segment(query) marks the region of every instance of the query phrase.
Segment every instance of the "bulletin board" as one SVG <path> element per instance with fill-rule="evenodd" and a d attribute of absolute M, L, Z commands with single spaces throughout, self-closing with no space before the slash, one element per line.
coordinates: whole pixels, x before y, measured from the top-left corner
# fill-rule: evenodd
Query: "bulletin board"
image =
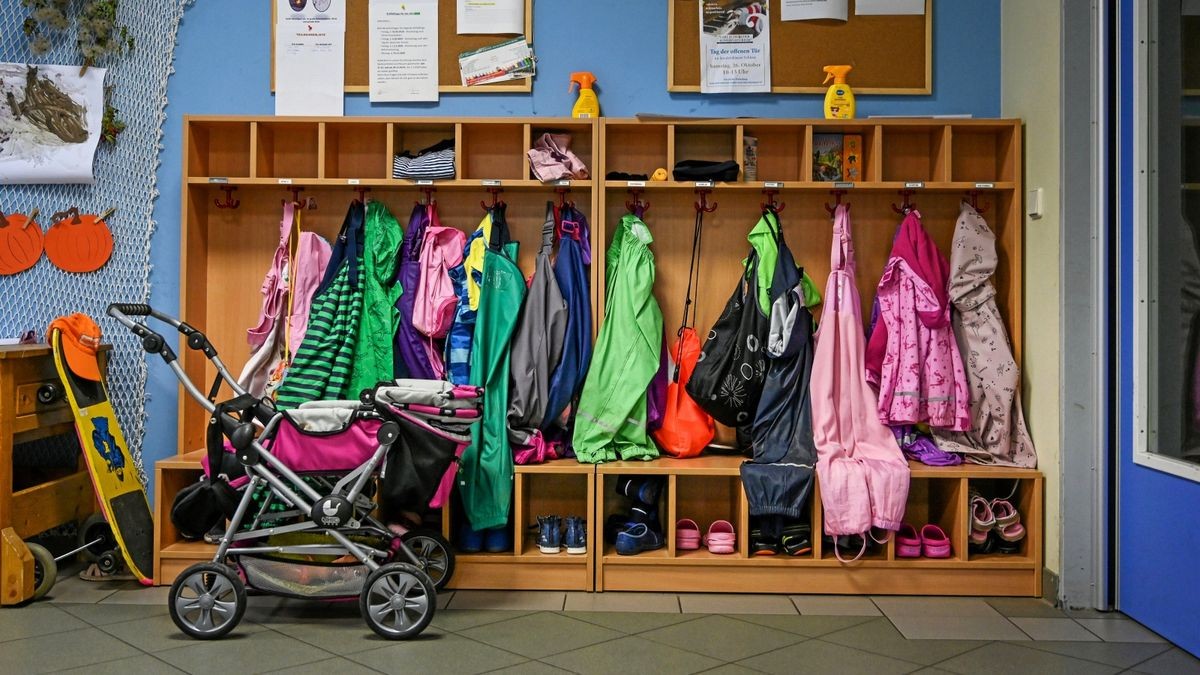
<path fill-rule="evenodd" d="M 848 21 L 825 20 L 784 22 L 780 20 L 780 0 L 774 0 L 770 6 L 772 93 L 824 93 L 822 66 L 848 63 L 854 67 L 849 80 L 856 94 L 927 95 L 932 92 L 932 0 L 926 0 L 925 15 L 881 16 L 858 16 L 854 14 L 854 0 L 850 0 Z M 668 0 L 668 92 L 700 92 L 699 0 Z"/>
<path fill-rule="evenodd" d="M 513 34 L 460 35 L 456 33 L 457 3 L 452 0 L 439 0 L 438 47 L 439 93 L 527 93 L 532 91 L 532 78 L 528 78 L 466 87 L 461 85 L 458 64 L 459 54 L 506 41 L 517 36 Z M 369 0 L 347 0 L 345 61 L 345 91 L 349 93 L 367 93 L 369 89 Z M 532 42 L 533 28 L 533 0 L 525 0 L 525 42 Z M 273 2 L 271 28 L 271 87 L 274 92 L 274 44 L 275 6 Z"/>

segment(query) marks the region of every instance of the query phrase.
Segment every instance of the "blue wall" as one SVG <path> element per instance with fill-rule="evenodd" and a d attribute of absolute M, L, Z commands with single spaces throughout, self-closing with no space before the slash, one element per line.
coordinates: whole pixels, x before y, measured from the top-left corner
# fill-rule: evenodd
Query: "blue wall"
<path fill-rule="evenodd" d="M 539 73 L 532 95 L 446 95 L 439 104 L 370 104 L 362 94 L 346 98 L 347 115 L 567 116 L 575 98 L 567 93 L 568 73 L 579 69 L 595 72 L 604 115 L 628 117 L 640 112 L 726 116 L 821 117 L 820 96 L 725 95 L 669 94 L 666 90 L 666 3 L 660 0 L 538 0 L 535 4 L 535 50 L 539 57 Z M 178 310 L 179 217 L 182 115 L 189 114 L 274 114 L 270 89 L 270 3 L 239 0 L 205 0 L 189 8 L 181 25 L 171 81 L 155 215 L 158 225 L 152 245 L 152 304 L 173 314 Z M 1000 0 L 934 0 L 934 90 L 930 97 L 859 97 L 859 116 L 970 113 L 977 117 L 997 117 L 1000 112 Z M 149 417 L 144 451 L 147 464 L 176 452 L 177 383 L 160 362 L 152 362 L 147 387 Z M 822 73 L 813 73 L 813 84 L 819 84 Z"/>

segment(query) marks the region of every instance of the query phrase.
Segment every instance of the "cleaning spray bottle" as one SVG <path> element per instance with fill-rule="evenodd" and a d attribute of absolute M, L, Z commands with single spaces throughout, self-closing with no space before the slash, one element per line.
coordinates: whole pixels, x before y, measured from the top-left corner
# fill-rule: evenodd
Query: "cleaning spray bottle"
<path fill-rule="evenodd" d="M 570 78 L 569 92 L 573 92 L 576 84 L 580 87 L 579 96 L 572 110 L 572 117 L 577 118 L 595 118 L 600 116 L 600 108 L 598 99 L 593 89 L 593 85 L 597 80 L 591 72 L 581 71 L 571 73 Z"/>
<path fill-rule="evenodd" d="M 824 83 L 834 80 L 834 84 L 829 87 L 825 96 L 824 109 L 826 119 L 853 119 L 855 115 L 855 98 L 851 88 L 847 83 L 846 78 L 853 66 L 847 65 L 833 65 L 824 67 L 823 71 L 827 74 Z"/>

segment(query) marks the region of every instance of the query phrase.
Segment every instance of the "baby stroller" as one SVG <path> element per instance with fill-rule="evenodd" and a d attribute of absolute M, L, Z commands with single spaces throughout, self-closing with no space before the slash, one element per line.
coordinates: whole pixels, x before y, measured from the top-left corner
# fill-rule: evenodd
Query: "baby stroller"
<path fill-rule="evenodd" d="M 246 609 L 246 588 L 277 595 L 328 600 L 357 600 L 366 623 L 384 639 L 409 639 L 421 633 L 436 611 L 436 587 L 427 570 L 445 584 L 453 570 L 453 553 L 437 533 L 394 533 L 374 515 L 381 502 L 396 510 L 421 511 L 430 503 L 478 417 L 482 390 L 437 381 L 403 380 L 383 383 L 363 392 L 359 401 L 319 401 L 288 411 L 276 410 L 271 400 L 251 397 L 234 380 L 203 333 L 146 305 L 112 304 L 107 313 L 141 338 L 144 350 L 161 355 L 188 394 L 211 414 L 207 435 L 206 477 L 172 506 L 172 521 L 201 533 L 229 518 L 212 561 L 191 565 L 176 578 L 168 597 L 170 616 L 182 632 L 196 639 L 216 639 L 235 629 Z M 218 372 L 207 398 L 186 375 L 164 337 L 129 316 L 153 317 L 172 326 L 185 336 L 189 349 L 202 352 Z M 214 402 L 223 381 L 237 394 L 230 401 Z M 439 559 L 429 556 L 432 541 L 442 550 Z"/>

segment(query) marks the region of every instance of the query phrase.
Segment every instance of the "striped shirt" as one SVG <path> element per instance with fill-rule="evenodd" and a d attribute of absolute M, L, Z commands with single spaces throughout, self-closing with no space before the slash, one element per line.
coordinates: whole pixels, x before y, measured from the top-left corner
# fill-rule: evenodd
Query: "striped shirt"
<path fill-rule="evenodd" d="M 445 149 L 425 153 L 415 157 L 406 152 L 395 156 L 393 163 L 393 178 L 402 179 L 423 179 L 427 180 L 452 179 L 456 176 L 454 167 L 455 153 L 453 149 Z"/>

